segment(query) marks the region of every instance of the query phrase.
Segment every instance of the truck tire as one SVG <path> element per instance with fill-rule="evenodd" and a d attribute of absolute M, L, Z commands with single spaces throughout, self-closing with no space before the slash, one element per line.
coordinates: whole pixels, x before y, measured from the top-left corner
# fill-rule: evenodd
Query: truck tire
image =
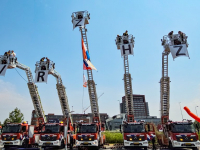
<path fill-rule="evenodd" d="M 63 140 L 62 139 L 61 146 L 58 148 L 61 149 L 65 148 L 65 145 Z"/>
<path fill-rule="evenodd" d="M 78 150 L 81 150 L 81 147 L 78 147 Z"/>
<path fill-rule="evenodd" d="M 198 148 L 197 147 L 193 147 L 192 150 L 198 150 Z"/>
<path fill-rule="evenodd" d="M 147 147 L 144 147 L 144 150 L 147 150 Z"/>

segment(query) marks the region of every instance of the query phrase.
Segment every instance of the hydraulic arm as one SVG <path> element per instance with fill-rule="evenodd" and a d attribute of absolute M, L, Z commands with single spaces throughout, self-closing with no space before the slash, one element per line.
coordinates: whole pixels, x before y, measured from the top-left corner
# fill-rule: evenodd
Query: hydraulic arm
<path fill-rule="evenodd" d="M 27 85 L 28 85 L 29 90 L 32 100 L 33 104 L 36 114 L 40 120 L 42 122 L 46 122 L 46 120 L 43 108 L 42 106 L 40 97 L 38 91 L 37 87 L 34 82 L 31 70 L 30 69 L 30 68 L 22 64 L 17 61 L 17 58 L 9 58 L 9 56 L 7 55 L 2 55 L 4 56 L 0 56 L 0 64 L 2 65 L 6 65 L 8 69 L 16 68 L 16 67 L 25 71 L 27 76 L 28 81 Z"/>

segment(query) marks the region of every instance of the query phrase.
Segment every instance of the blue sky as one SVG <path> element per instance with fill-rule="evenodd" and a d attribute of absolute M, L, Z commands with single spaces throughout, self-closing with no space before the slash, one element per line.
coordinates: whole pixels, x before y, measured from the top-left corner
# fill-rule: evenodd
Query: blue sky
<path fill-rule="evenodd" d="M 103 113 L 107 113 L 111 116 L 119 113 L 119 104 L 117 100 L 121 101 L 121 97 L 124 96 L 124 86 L 122 78 L 124 73 L 123 66 L 123 59 L 121 58 L 120 51 L 116 49 L 115 40 L 117 34 L 121 34 L 126 30 L 135 37 L 135 41 L 134 56 L 129 56 L 129 61 L 130 71 L 132 78 L 133 94 L 144 94 L 149 105 L 150 115 L 156 116 L 160 117 L 160 88 L 159 81 L 161 77 L 161 58 L 163 49 L 161 45 L 160 39 L 172 30 L 176 33 L 180 30 L 187 34 L 189 46 L 188 51 L 191 59 L 184 57 L 177 58 L 174 62 L 170 54 L 169 59 L 169 75 L 171 80 L 170 103 L 170 118 L 174 120 L 181 120 L 181 115 L 179 107 L 179 102 L 181 102 L 181 106 L 187 106 L 194 112 L 200 101 L 200 77 L 199 60 L 200 52 L 198 47 L 200 31 L 199 27 L 200 1 L 196 0 L 191 1 L 181 0 L 174 1 L 172 0 L 165 1 L 153 0 L 132 1 L 106 0 L 97 1 L 91 0 L 84 1 L 76 0 L 21 0 L 19 1 L 13 0 L 0 1 L 0 50 L 1 54 L 8 50 L 12 49 L 16 52 L 19 62 L 30 67 L 34 76 L 35 64 L 42 57 L 47 57 L 54 61 L 56 65 L 56 70 L 61 74 L 66 90 L 70 107 L 77 113 L 82 113 L 82 97 L 83 99 L 85 108 L 90 105 L 87 89 L 84 89 L 84 97 L 83 95 L 82 76 L 83 72 L 82 68 L 81 35 L 78 29 L 73 30 L 71 19 L 72 12 L 88 10 L 91 15 L 90 23 L 87 27 L 87 31 L 91 61 L 98 71 L 93 71 L 98 96 L 104 93 L 99 100 L 99 110 Z M 0 121 L 4 120 L 12 110 L 16 107 L 20 108 L 25 115 L 25 120 L 30 120 L 33 107 L 26 83 L 18 74 L 15 69 L 7 70 L 6 76 L 0 78 L 0 111 Z M 46 114 L 51 113 L 62 114 L 56 88 L 56 80 L 50 75 L 48 79 L 48 84 L 37 84 L 41 98 L 43 107 Z M 25 72 L 18 69 L 19 73 L 26 79 Z M 183 111 L 184 118 L 191 118 Z M 86 112 L 90 112 L 90 108 Z M 197 110 L 200 113 L 199 107 Z"/>

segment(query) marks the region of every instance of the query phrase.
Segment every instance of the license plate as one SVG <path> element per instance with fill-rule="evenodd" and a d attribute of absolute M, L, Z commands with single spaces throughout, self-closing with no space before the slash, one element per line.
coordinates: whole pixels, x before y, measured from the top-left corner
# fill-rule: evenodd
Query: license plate
<path fill-rule="evenodd" d="M 191 145 L 191 143 L 185 143 L 185 145 Z"/>
<path fill-rule="evenodd" d="M 134 143 L 134 145 L 139 145 L 139 142 L 135 142 L 137 143 Z"/>
<path fill-rule="evenodd" d="M 46 142 L 46 144 L 50 144 L 52 142 Z"/>
<path fill-rule="evenodd" d="M 84 142 L 83 144 L 88 144 L 88 142 Z"/>
<path fill-rule="evenodd" d="M 5 144 L 10 144 L 12 142 L 5 142 Z"/>

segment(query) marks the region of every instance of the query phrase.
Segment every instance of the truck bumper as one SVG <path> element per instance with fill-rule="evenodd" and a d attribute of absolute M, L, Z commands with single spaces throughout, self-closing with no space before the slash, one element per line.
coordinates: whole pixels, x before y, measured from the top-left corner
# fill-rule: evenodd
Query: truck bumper
<path fill-rule="evenodd" d="M 127 148 L 130 147 L 148 147 L 148 145 L 149 145 L 147 140 L 143 141 L 130 141 L 124 140 L 124 145 L 125 149 L 127 146 Z"/>
<path fill-rule="evenodd" d="M 43 141 L 39 140 L 38 145 L 41 146 L 61 146 L 61 141 L 57 140 L 55 141 Z"/>
<path fill-rule="evenodd" d="M 19 140 L 10 141 L 6 141 L 0 140 L 0 145 L 2 146 L 7 145 L 20 146 L 22 145 L 22 142 Z"/>
<path fill-rule="evenodd" d="M 172 146 L 176 148 L 181 148 L 179 147 L 186 148 L 195 147 L 199 147 L 200 145 L 200 141 L 199 140 L 195 142 L 184 142 L 172 141 Z"/>
<path fill-rule="evenodd" d="M 91 141 L 79 141 L 77 139 L 75 145 L 78 146 L 84 146 L 85 147 L 90 146 L 88 147 L 92 146 L 96 146 L 97 148 L 98 144 L 98 141 L 97 140 Z"/>

